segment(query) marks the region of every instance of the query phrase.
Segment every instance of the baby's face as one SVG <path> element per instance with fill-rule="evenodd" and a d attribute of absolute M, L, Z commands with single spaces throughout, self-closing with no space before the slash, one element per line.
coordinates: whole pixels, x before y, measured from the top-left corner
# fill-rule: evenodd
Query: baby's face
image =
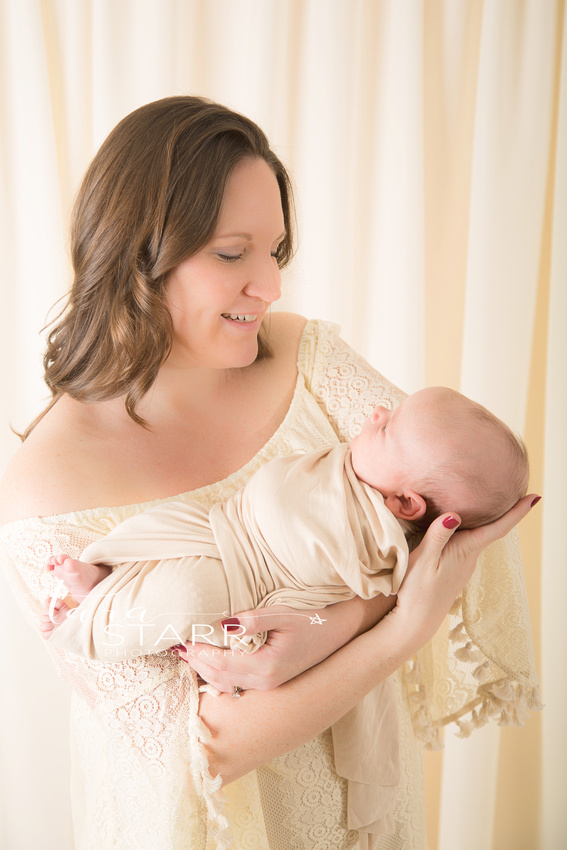
<path fill-rule="evenodd" d="M 378 405 L 363 426 L 361 433 L 351 441 L 351 448 L 353 469 L 359 478 L 379 491 L 385 496 L 400 494 L 415 478 L 415 464 L 421 465 L 422 454 L 428 451 L 429 409 L 432 400 L 422 396 L 424 392 L 430 395 L 429 391 L 421 391 L 405 399 L 394 411 Z"/>
<path fill-rule="evenodd" d="M 462 403 L 454 404 L 448 391 L 441 387 L 423 389 L 408 397 L 393 411 L 380 406 L 376 407 L 360 433 L 351 443 L 353 469 L 359 478 L 381 492 L 383 496 L 400 495 L 408 488 L 415 488 L 418 482 L 432 476 L 441 459 L 448 454 L 457 438 L 454 426 L 456 416 L 459 420 L 459 440 L 467 439 L 470 426 L 461 414 Z"/>
<path fill-rule="evenodd" d="M 485 512 L 487 499 L 496 498 L 500 509 L 502 500 L 501 494 L 509 491 L 514 470 L 509 457 L 509 441 L 500 427 L 495 427 L 488 413 L 466 397 L 441 386 L 422 390 L 410 396 L 393 411 L 377 406 L 360 433 L 351 443 L 352 463 L 356 476 L 383 494 L 387 506 L 400 518 L 417 519 L 427 507 L 423 497 L 433 498 L 439 507 L 458 512 Z"/>

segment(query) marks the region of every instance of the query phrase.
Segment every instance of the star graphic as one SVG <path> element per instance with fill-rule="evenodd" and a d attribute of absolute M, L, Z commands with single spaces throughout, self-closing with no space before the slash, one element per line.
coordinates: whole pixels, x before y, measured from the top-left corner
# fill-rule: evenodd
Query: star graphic
<path fill-rule="evenodd" d="M 310 616 L 311 624 L 322 624 L 327 621 L 325 620 L 320 618 L 319 614 L 318 613 L 313 617 Z"/>

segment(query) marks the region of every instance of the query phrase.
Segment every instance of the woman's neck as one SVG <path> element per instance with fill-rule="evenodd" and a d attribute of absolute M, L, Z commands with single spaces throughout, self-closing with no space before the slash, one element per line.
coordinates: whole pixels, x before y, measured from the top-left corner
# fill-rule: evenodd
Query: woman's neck
<path fill-rule="evenodd" d="M 201 411 L 219 407 L 223 405 L 225 399 L 230 397 L 232 387 L 238 385 L 244 379 L 243 370 L 236 369 L 232 370 L 210 369 L 198 367 L 185 368 L 165 363 L 161 369 L 155 382 L 148 392 L 141 400 L 137 409 L 138 414 L 148 422 L 175 415 L 195 416 Z"/>

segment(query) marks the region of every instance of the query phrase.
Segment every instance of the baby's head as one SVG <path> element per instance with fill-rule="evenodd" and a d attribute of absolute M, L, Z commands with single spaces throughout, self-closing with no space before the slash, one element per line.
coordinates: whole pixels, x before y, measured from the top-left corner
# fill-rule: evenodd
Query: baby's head
<path fill-rule="evenodd" d="M 526 492 L 529 471 L 526 450 L 521 440 L 500 420 L 479 404 L 448 388 L 435 387 L 422 390 L 410 396 L 393 411 L 377 406 L 365 424 L 362 431 L 351 443 L 353 469 L 359 478 L 382 493 L 386 504 L 396 517 L 412 522 L 414 528 L 421 531 L 437 516 L 448 511 L 455 511 L 462 519 L 461 527 L 475 527 L 495 520 L 513 506 Z"/>

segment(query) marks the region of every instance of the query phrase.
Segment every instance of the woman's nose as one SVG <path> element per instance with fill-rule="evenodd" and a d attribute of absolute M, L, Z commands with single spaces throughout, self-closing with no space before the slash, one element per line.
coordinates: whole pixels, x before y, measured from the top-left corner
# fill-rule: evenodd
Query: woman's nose
<path fill-rule="evenodd" d="M 255 297 L 269 304 L 279 299 L 281 295 L 281 273 L 275 258 L 271 256 L 265 261 L 255 263 L 249 281 L 245 287 L 246 294 L 252 297 Z"/>

